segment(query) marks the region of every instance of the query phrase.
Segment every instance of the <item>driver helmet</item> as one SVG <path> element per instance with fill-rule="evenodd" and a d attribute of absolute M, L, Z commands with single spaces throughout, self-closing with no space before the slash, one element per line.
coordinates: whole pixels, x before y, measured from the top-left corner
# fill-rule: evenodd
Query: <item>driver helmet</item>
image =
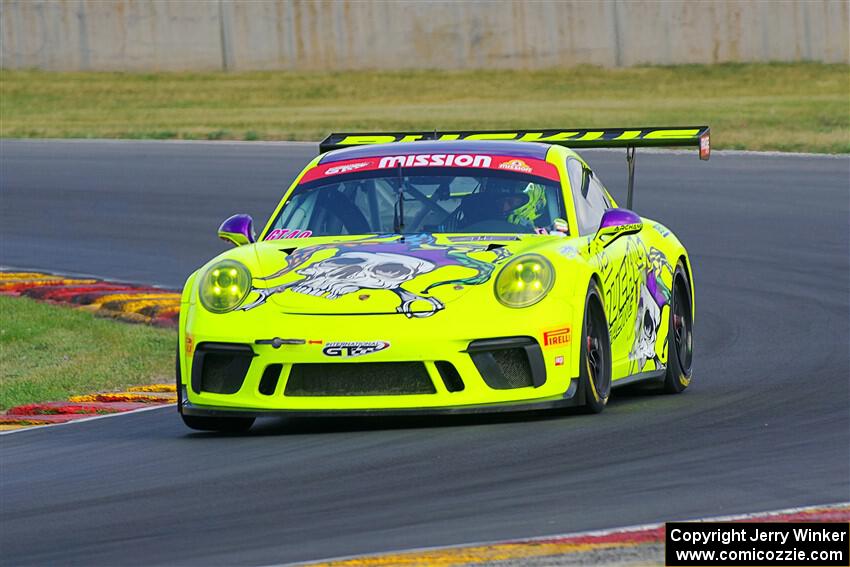
<path fill-rule="evenodd" d="M 528 183 L 519 195 L 522 198 L 520 203 L 510 212 L 507 218 L 508 222 L 514 224 L 535 227 L 537 219 L 541 216 L 543 209 L 546 204 L 546 194 L 545 189 L 542 185 L 534 183 Z"/>

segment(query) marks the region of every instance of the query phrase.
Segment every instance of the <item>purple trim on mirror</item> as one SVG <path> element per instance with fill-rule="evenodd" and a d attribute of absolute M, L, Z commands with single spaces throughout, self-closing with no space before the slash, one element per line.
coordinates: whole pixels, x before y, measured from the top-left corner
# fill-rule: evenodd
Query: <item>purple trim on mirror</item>
<path fill-rule="evenodd" d="M 224 237 L 224 234 L 240 235 L 245 237 L 248 243 L 254 243 L 256 240 L 253 228 L 253 220 L 251 216 L 247 214 L 236 214 L 225 220 L 221 225 L 218 230 L 220 236 Z"/>
<path fill-rule="evenodd" d="M 600 223 L 599 229 L 634 224 L 642 224 L 642 218 L 631 210 L 620 208 L 613 208 L 605 211 Z"/>

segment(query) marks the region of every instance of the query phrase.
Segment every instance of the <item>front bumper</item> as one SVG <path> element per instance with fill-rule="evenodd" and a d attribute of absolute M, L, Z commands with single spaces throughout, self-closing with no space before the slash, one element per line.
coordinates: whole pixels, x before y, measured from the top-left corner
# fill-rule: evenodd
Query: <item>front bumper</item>
<path fill-rule="evenodd" d="M 188 309 L 181 334 L 181 412 L 187 415 L 368 415 L 518 411 L 575 405 L 579 399 L 575 345 L 569 341 L 547 346 L 542 338 L 547 330 L 569 327 L 569 309 L 561 305 L 557 312 L 551 309 L 529 310 L 509 310 L 473 324 L 451 317 L 445 311 L 429 318 L 411 319 L 398 315 L 350 316 L 316 316 L 283 314 L 270 309 L 237 314 L 241 317 L 239 329 L 252 328 L 252 332 L 237 332 L 222 323 L 229 320 L 197 309 Z M 348 358 L 327 355 L 324 348 L 333 343 L 382 343 L 390 343 L 386 348 Z M 221 357 L 214 363 L 239 375 L 235 383 L 216 378 L 205 381 L 203 369 L 208 353 L 219 353 L 221 348 L 236 356 L 233 360 Z M 398 369 L 399 384 L 393 383 L 394 370 Z M 358 391 L 346 392 L 348 386 Z"/>
<path fill-rule="evenodd" d="M 378 408 L 354 410 L 307 410 L 249 409 L 195 405 L 187 400 L 185 389 L 183 393 L 183 401 L 178 409 L 184 415 L 210 417 L 287 417 L 314 418 L 337 417 L 407 417 L 439 415 L 457 416 L 464 415 L 533 412 L 569 408 L 581 405 L 578 389 L 578 382 L 574 380 L 566 394 L 555 399 L 496 404 L 481 404 L 465 406 L 432 407 L 422 408 Z"/>

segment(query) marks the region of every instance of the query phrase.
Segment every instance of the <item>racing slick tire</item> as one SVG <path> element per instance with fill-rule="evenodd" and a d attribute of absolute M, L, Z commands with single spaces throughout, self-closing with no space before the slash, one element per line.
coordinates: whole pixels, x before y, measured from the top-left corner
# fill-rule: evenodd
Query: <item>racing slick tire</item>
<path fill-rule="evenodd" d="M 177 402 L 178 410 L 185 425 L 192 429 L 202 431 L 215 431 L 225 433 L 239 433 L 247 431 L 253 424 L 256 418 L 248 417 L 219 417 L 197 416 L 190 416 L 182 414 L 182 389 L 180 369 L 179 350 L 178 344 L 178 352 L 176 356 L 175 371 L 177 395 L 178 399 Z"/>
<path fill-rule="evenodd" d="M 673 278 L 673 285 L 672 296 L 669 314 L 668 335 L 668 357 L 663 392 L 670 393 L 681 393 L 689 386 L 692 375 L 693 347 L 693 319 L 691 293 L 688 277 L 681 260 L 677 265 Z"/>
<path fill-rule="evenodd" d="M 601 291 L 595 280 L 591 280 L 586 297 L 584 318 L 582 328 L 582 337 L 580 363 L 580 383 L 584 396 L 584 404 L 583 408 L 586 413 L 601 413 L 607 404 L 611 390 L 611 352 L 609 332 L 604 310 Z"/>

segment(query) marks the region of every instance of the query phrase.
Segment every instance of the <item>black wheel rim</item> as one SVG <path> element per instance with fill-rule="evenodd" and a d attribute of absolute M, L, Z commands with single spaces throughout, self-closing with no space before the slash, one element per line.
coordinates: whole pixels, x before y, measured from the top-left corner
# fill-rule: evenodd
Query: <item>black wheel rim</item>
<path fill-rule="evenodd" d="M 589 306 L 586 317 L 586 354 L 589 377 L 595 388 L 599 399 L 607 396 L 610 380 L 606 363 L 606 352 L 604 340 L 604 331 L 595 306 Z"/>
<path fill-rule="evenodd" d="M 672 320 L 674 340 L 676 347 L 676 353 L 681 370 L 686 374 L 690 372 L 692 361 L 693 350 L 692 321 L 689 297 L 682 284 L 678 284 L 676 289 L 673 307 Z"/>

